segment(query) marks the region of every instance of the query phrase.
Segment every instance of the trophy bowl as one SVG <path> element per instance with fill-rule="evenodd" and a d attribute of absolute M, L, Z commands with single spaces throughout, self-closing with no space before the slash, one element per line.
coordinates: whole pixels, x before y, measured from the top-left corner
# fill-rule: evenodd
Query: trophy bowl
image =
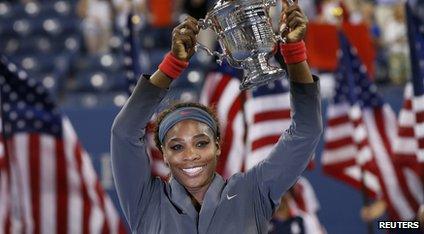
<path fill-rule="evenodd" d="M 217 34 L 219 44 L 223 52 L 219 53 L 211 50 L 201 44 L 197 43 L 196 47 L 203 49 L 212 55 L 218 56 L 218 63 L 221 63 L 223 59 L 226 59 L 230 65 L 236 68 L 244 70 L 244 76 L 240 85 L 240 89 L 243 90 L 262 85 L 275 79 L 287 77 L 286 71 L 278 67 L 273 66 L 269 64 L 269 59 L 274 56 L 278 48 L 278 42 L 282 38 L 274 34 L 269 13 L 269 8 L 276 5 L 276 0 L 219 0 L 211 11 L 209 11 L 204 19 L 199 20 L 199 25 L 201 29 L 211 29 Z"/>

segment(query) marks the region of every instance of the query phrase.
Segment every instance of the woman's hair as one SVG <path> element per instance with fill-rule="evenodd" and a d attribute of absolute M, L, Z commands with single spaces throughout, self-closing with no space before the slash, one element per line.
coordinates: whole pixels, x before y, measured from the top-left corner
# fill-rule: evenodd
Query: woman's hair
<path fill-rule="evenodd" d="M 206 106 L 199 103 L 191 102 L 186 102 L 182 103 L 177 103 L 166 109 L 161 112 L 156 119 L 155 124 L 154 137 L 156 146 L 162 153 L 162 144 L 159 138 L 159 127 L 162 122 L 165 118 L 167 116 L 174 111 L 180 108 L 189 107 L 195 107 L 207 112 L 212 118 L 214 121 L 217 127 L 216 136 L 215 135 L 216 140 L 219 144 L 220 138 L 220 132 L 219 121 L 217 116 L 215 112 L 212 108 Z"/>

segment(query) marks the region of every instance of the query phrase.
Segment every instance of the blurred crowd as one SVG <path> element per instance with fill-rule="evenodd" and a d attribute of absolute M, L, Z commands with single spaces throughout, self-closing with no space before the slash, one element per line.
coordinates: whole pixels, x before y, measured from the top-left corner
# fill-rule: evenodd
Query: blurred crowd
<path fill-rule="evenodd" d="M 401 85 L 405 83 L 410 73 L 408 57 L 408 49 L 406 33 L 404 2 L 393 0 L 381 0 L 377 1 L 365 0 L 301 0 L 299 3 L 311 22 L 316 22 L 336 25 L 342 22 L 349 22 L 353 24 L 364 24 L 369 27 L 369 32 L 372 38 L 376 54 L 375 65 L 375 80 L 384 83 L 390 82 L 397 85 Z M 79 0 L 77 9 L 78 16 L 85 20 L 83 29 L 87 51 L 93 53 L 108 51 L 110 47 L 108 43 L 112 35 L 125 28 L 125 17 L 131 9 L 139 15 L 145 26 L 162 29 L 170 31 L 186 13 L 198 19 L 204 17 L 209 9 L 213 7 L 215 0 L 136 0 L 132 1 L 120 0 Z M 215 39 L 212 33 L 202 32 L 198 40 L 208 45 L 213 45 Z M 278 25 L 278 19 L 281 6 L 278 1 L 277 7 L 273 8 L 274 25 Z M 164 41 L 168 38 L 159 38 Z"/>
<path fill-rule="evenodd" d="M 111 102 L 120 107 L 125 99 L 121 94 L 126 92 L 123 47 L 125 43 L 124 31 L 127 27 L 127 17 L 130 11 L 136 15 L 133 20 L 141 51 L 139 60 L 143 73 L 152 73 L 170 47 L 171 31 L 176 24 L 189 14 L 197 19 L 204 18 L 206 14 L 215 4 L 216 0 L 30 0 L 13 1 L 0 1 L 0 52 L 5 54 L 45 84 L 57 96 L 68 102 L 89 106 L 97 106 L 103 98 L 107 104 Z M 363 24 L 369 28 L 369 35 L 372 39 L 375 57 L 373 79 L 382 84 L 402 85 L 407 81 L 410 71 L 403 1 L 387 0 L 300 0 L 299 3 L 311 22 L 337 26 L 342 22 L 354 25 Z M 206 73 L 216 65 L 210 57 L 198 52 L 191 64 L 198 64 L 193 67 L 197 72 L 188 71 L 179 82 L 191 85 L 199 92 Z M 210 30 L 201 30 L 197 40 L 211 49 L 217 47 L 215 33 Z M 276 1 L 278 6 L 271 8 L 273 23 L 277 30 L 281 8 L 281 1 Z M 196 100 L 198 94 L 185 94 L 192 100 Z M 73 92 L 79 92 L 76 98 L 72 97 Z M 107 97 L 101 98 L 104 93 Z M 316 69 L 317 74 L 321 71 Z"/>
<path fill-rule="evenodd" d="M 372 38 L 376 54 L 375 64 L 375 80 L 382 82 L 392 82 L 393 84 L 400 85 L 406 82 L 410 74 L 408 45 L 405 18 L 404 1 L 378 1 L 354 0 L 348 1 L 324 0 L 319 8 L 319 12 L 316 17 L 311 19 L 327 23 L 336 24 L 342 20 L 347 21 L 353 24 L 365 24 L 369 29 L 370 34 Z"/>
<path fill-rule="evenodd" d="M 75 97 L 76 102 L 88 107 L 98 105 L 100 97 L 104 94 L 105 101 L 120 106 L 126 101 L 122 94 L 127 94 L 127 85 L 125 81 L 123 46 L 125 42 L 124 34 L 127 29 L 127 19 L 130 12 L 137 16 L 133 19 L 141 48 L 140 59 L 143 73 L 150 73 L 155 70 L 162 57 L 170 48 L 172 28 L 188 15 L 198 19 L 204 18 L 206 14 L 214 5 L 217 0 L 39 0 L 0 0 L 0 53 L 4 53 L 34 76 L 40 79 L 46 87 L 58 93 L 59 98 L 66 91 L 76 92 Z M 383 85 L 405 85 L 410 75 L 409 51 L 405 17 L 404 1 L 398 0 L 298 0 L 310 22 L 333 25 L 337 27 L 343 23 L 355 25 L 362 24 L 366 26 L 371 37 L 375 55 L 373 80 Z M 308 216 L 306 209 L 300 209 L 294 205 L 298 188 L 293 187 L 287 195 L 282 198 L 282 204 L 278 209 L 273 221 L 274 228 L 283 227 L 288 219 L 295 222 L 300 215 L 326 233 L 314 216 L 319 207 L 315 204 Z M 197 60 L 198 72 L 186 72 L 185 79 L 200 90 L 202 80 L 213 62 L 209 59 L 193 58 Z M 378 201 L 373 206 L 362 210 L 361 215 L 365 221 L 373 220 L 382 214 L 386 208 L 384 202 Z M 216 37 L 211 30 L 202 30 L 198 37 L 199 42 L 210 48 L 216 47 Z M 273 24 L 277 28 L 282 4 L 277 0 L 277 6 L 271 9 Z M 72 95 L 68 95 L 68 102 L 72 102 Z M 177 82 L 184 82 L 183 78 Z"/>
<path fill-rule="evenodd" d="M 140 18 L 139 22 L 141 23 L 140 27 L 147 27 L 170 32 L 175 25 L 179 22 L 183 14 L 188 14 L 196 18 L 200 18 L 205 16 L 211 4 L 206 0 L 135 0 L 131 1 L 127 0 L 79 0 L 77 7 L 78 16 L 83 20 L 83 31 L 88 52 L 93 53 L 104 52 L 110 50 L 109 42 L 111 37 L 115 34 L 121 33 L 126 26 L 126 17 L 130 11 L 139 16 Z M 166 40 L 169 38 L 155 38 L 161 40 Z"/>

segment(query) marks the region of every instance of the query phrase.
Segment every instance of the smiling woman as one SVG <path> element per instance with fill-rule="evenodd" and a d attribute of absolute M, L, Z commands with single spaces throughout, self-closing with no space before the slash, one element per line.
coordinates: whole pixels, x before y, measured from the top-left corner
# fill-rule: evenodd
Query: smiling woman
<path fill-rule="evenodd" d="M 170 168 L 172 176 L 183 185 L 192 196 L 196 209 L 200 209 L 200 205 L 203 201 L 204 196 L 213 178 L 220 152 L 220 146 L 219 142 L 220 136 L 219 123 L 217 118 L 211 109 L 198 103 L 181 103 L 173 106 L 160 114 L 157 119 L 155 135 L 155 140 L 157 148 L 163 153 L 165 163 Z"/>
<path fill-rule="evenodd" d="M 280 48 L 286 62 L 291 82 L 292 123 L 289 130 L 282 134 L 274 149 L 265 160 L 245 173 L 237 173 L 225 181 L 215 170 L 221 150 L 218 121 L 212 111 L 200 104 L 186 103 L 176 105 L 166 110 L 157 117 L 156 143 L 163 155 L 163 160 L 171 170 L 170 181 L 165 181 L 152 177 L 149 159 L 146 150 L 145 136 L 146 126 L 161 101 L 168 91 L 172 81 L 177 78 L 188 65 L 188 61 L 195 52 L 196 36 L 199 31 L 195 18 L 189 18 L 173 30 L 171 52 L 166 55 L 158 70 L 151 76 L 144 76 L 140 78 L 131 96 L 116 118 L 112 127 L 111 144 L 112 167 L 116 186 L 122 209 L 133 233 L 210 234 L 214 233 L 225 234 L 241 233 L 246 234 L 267 233 L 269 221 L 280 201 L 280 197 L 294 184 L 307 165 L 320 138 L 322 125 L 318 79 L 313 79 L 306 61 L 306 51 L 303 40 L 306 30 L 307 20 L 296 3 L 282 12 L 282 22 L 291 28 L 285 31 L 287 43 Z"/>

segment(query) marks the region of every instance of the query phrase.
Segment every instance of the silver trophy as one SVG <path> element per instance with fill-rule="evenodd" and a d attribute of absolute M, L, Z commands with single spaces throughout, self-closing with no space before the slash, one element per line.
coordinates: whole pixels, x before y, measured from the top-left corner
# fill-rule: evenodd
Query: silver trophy
<path fill-rule="evenodd" d="M 269 59 L 274 56 L 278 47 L 278 41 L 283 41 L 281 36 L 274 34 L 269 13 L 269 8 L 276 5 L 276 0 L 218 0 L 213 9 L 207 13 L 205 19 L 199 19 L 199 25 L 201 29 L 211 28 L 218 36 L 218 41 L 223 53 L 213 51 L 203 45 L 197 43 L 196 48 L 201 48 L 211 55 L 215 55 L 218 57 L 217 61 L 220 65 L 225 58 L 232 67 L 244 70 L 244 76 L 239 88 L 243 90 L 264 84 L 270 81 L 288 76 L 286 71 L 278 67 L 273 66 L 269 64 Z"/>

